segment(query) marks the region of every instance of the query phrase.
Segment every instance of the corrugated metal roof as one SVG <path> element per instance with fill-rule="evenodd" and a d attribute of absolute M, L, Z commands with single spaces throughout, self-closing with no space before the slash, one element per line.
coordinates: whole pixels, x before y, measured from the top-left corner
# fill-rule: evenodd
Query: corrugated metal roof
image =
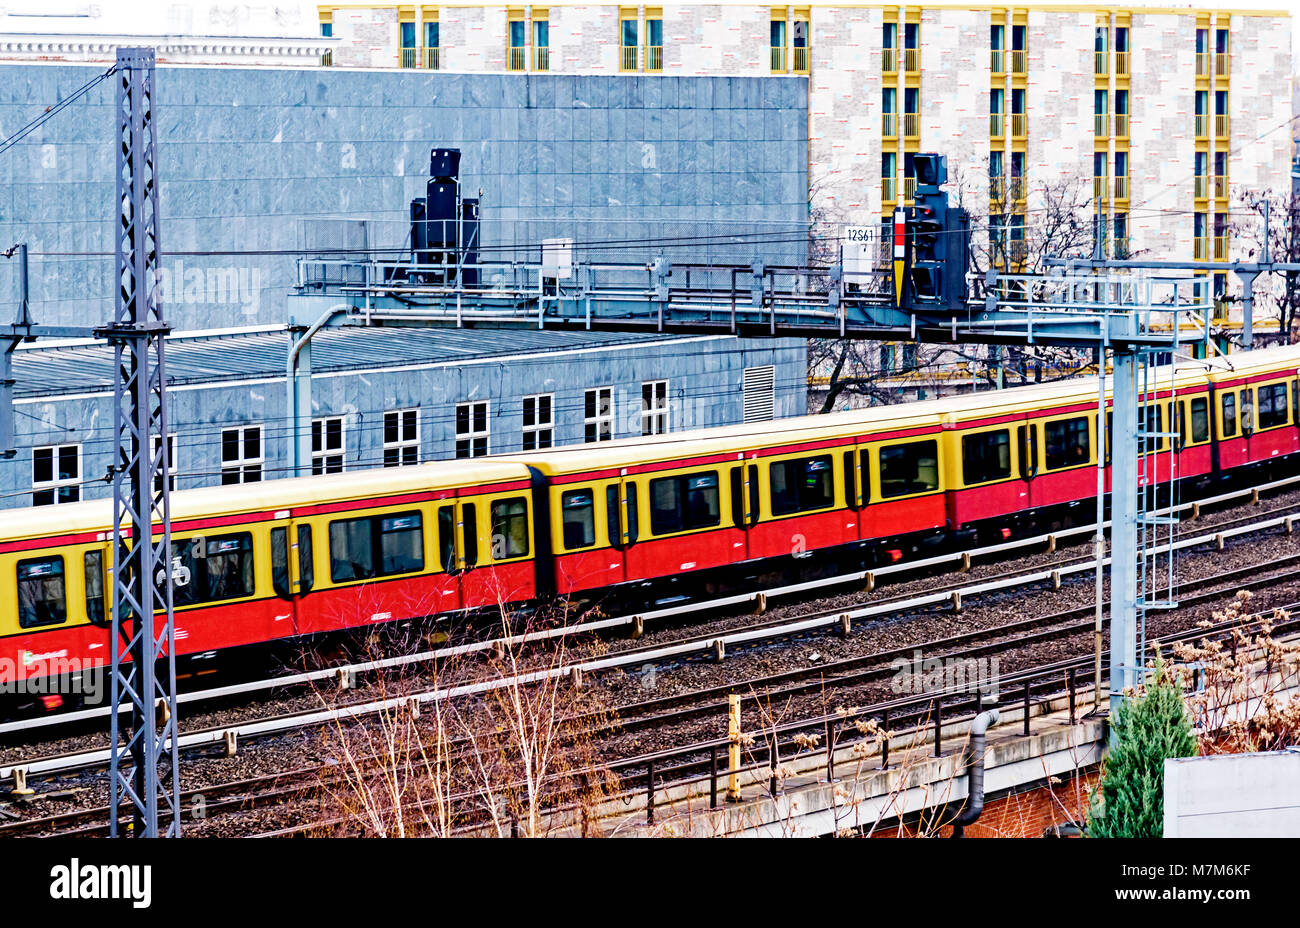
<path fill-rule="evenodd" d="M 620 346 L 635 342 L 662 341 L 682 336 L 608 332 L 562 332 L 525 329 L 346 328 L 322 330 L 312 340 L 312 368 L 314 372 L 395 367 L 415 364 L 457 362 L 519 354 L 537 354 L 576 349 Z M 284 376 L 289 338 L 284 331 L 169 339 L 165 353 L 169 385 Z M 112 390 L 114 370 L 112 349 L 101 344 L 24 349 L 14 354 L 15 396 L 31 397 Z"/>

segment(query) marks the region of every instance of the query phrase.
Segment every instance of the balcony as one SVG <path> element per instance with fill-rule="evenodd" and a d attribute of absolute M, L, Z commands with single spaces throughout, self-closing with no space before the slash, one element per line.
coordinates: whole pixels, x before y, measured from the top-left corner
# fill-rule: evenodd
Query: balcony
<path fill-rule="evenodd" d="M 1108 53 L 1105 51 L 1096 51 L 1094 58 L 1094 72 L 1095 76 L 1106 76 L 1108 73 Z"/>
<path fill-rule="evenodd" d="M 1115 54 L 1115 75 L 1125 77 L 1129 76 L 1129 52 L 1117 52 Z"/>
<path fill-rule="evenodd" d="M 1108 176 L 1098 176 L 1094 175 L 1093 196 L 1095 201 L 1102 201 L 1106 199 L 1108 194 Z"/>
<path fill-rule="evenodd" d="M 882 135 L 888 138 L 892 138 L 897 136 L 897 113 L 887 112 L 882 114 Z"/>
<path fill-rule="evenodd" d="M 1213 181 L 1214 197 L 1221 199 L 1226 199 L 1228 195 L 1228 183 L 1226 175 L 1215 175 Z"/>
<path fill-rule="evenodd" d="M 326 50 L 320 57 L 320 67 L 333 67 L 333 55 L 332 50 Z"/>
<path fill-rule="evenodd" d="M 620 46 L 620 71 L 636 71 L 638 62 L 638 46 Z"/>
<path fill-rule="evenodd" d="M 1208 116 L 1205 114 L 1195 114 L 1195 136 L 1199 139 L 1203 139 L 1208 137 Z"/>
<path fill-rule="evenodd" d="M 1228 236 L 1224 234 L 1222 235 L 1216 235 L 1213 240 L 1214 244 L 1213 251 L 1215 261 L 1226 261 L 1228 250 Z"/>
<path fill-rule="evenodd" d="M 423 65 L 425 69 L 432 70 L 438 70 L 441 68 L 439 47 L 426 47 L 423 51 Z"/>
<path fill-rule="evenodd" d="M 919 49 L 913 48 L 908 48 L 904 50 L 904 65 L 906 73 L 919 73 Z"/>
<path fill-rule="evenodd" d="M 890 176 L 882 177 L 881 186 L 881 195 L 883 203 L 892 203 L 896 201 L 897 183 L 897 178 Z"/>
<path fill-rule="evenodd" d="M 1202 175 L 1196 175 L 1194 181 L 1194 197 L 1198 199 L 1203 199 L 1207 197 L 1208 193 L 1209 177 Z"/>
<path fill-rule="evenodd" d="M 1215 53 L 1215 71 L 1216 75 L 1225 77 L 1229 75 L 1229 53 Z"/>
<path fill-rule="evenodd" d="M 991 70 L 993 74 L 1001 74 L 1005 73 L 1005 51 L 1001 49 L 991 49 Z"/>
<path fill-rule="evenodd" d="M 1012 71 L 1014 75 L 1025 75 L 1027 72 L 1027 53 L 1023 50 L 1012 50 Z"/>
<path fill-rule="evenodd" d="M 991 112 L 989 119 L 989 132 L 991 137 L 996 138 L 1003 138 L 1005 130 L 1005 123 L 1004 114 L 1000 112 Z"/>
<path fill-rule="evenodd" d="M 1129 258 L 1129 239 L 1126 237 L 1117 237 L 1112 240 L 1111 250 L 1112 252 L 1112 258 L 1116 260 L 1123 260 Z"/>
<path fill-rule="evenodd" d="M 906 113 L 904 116 L 904 134 L 906 138 L 919 138 L 919 113 Z"/>
<path fill-rule="evenodd" d="M 1122 175 L 1114 178 L 1114 198 L 1117 200 L 1123 200 L 1128 199 L 1129 193 L 1129 177 Z"/>
<path fill-rule="evenodd" d="M 1225 139 L 1229 136 L 1229 117 L 1225 114 L 1220 114 L 1215 116 L 1215 128 L 1216 138 Z"/>
<path fill-rule="evenodd" d="M 1129 136 L 1129 115 L 1126 113 L 1116 113 L 1114 116 L 1114 136 L 1123 138 Z"/>
<path fill-rule="evenodd" d="M 892 73 L 897 71 L 897 50 L 892 47 L 884 47 L 882 57 L 882 71 L 886 73 Z"/>
<path fill-rule="evenodd" d="M 507 71 L 522 71 L 526 70 L 527 64 L 527 47 L 508 47 L 507 64 Z"/>
<path fill-rule="evenodd" d="M 796 47 L 792 49 L 792 70 L 796 73 L 806 74 L 809 73 L 810 57 L 810 49 L 806 47 Z"/>
<path fill-rule="evenodd" d="M 646 46 L 645 51 L 645 70 L 648 72 L 661 72 L 663 69 L 663 46 Z"/>
<path fill-rule="evenodd" d="M 1208 240 L 1205 236 L 1194 237 L 1194 260 L 1206 260 L 1208 253 Z"/>
<path fill-rule="evenodd" d="M 776 73 L 783 73 L 786 71 L 785 58 L 785 47 L 773 46 L 770 49 L 771 72 Z"/>
<path fill-rule="evenodd" d="M 1097 112 L 1094 116 L 1094 134 L 1099 137 L 1104 137 L 1108 136 L 1109 130 L 1109 118 L 1107 114 Z"/>
<path fill-rule="evenodd" d="M 1027 128 L 1026 115 L 1022 113 L 1013 113 L 1011 118 L 1012 122 L 1012 134 L 1014 138 L 1025 138 L 1027 134 Z"/>
<path fill-rule="evenodd" d="M 1012 238 L 1008 244 L 1008 252 L 1010 259 L 1013 263 L 1023 263 L 1027 256 L 1027 244 L 1024 239 L 1016 238 Z"/>
<path fill-rule="evenodd" d="M 413 69 L 419 67 L 419 51 L 415 48 L 401 48 L 399 51 L 399 67 Z"/>
<path fill-rule="evenodd" d="M 1209 54 L 1204 52 L 1196 52 L 1196 77 L 1207 77 L 1209 73 Z"/>
<path fill-rule="evenodd" d="M 910 203 L 914 200 L 916 183 L 915 177 L 904 177 L 904 198 L 906 202 Z"/>
<path fill-rule="evenodd" d="M 1001 201 L 1004 197 L 1006 193 L 1006 181 L 1004 177 L 1000 176 L 990 176 L 989 181 L 989 199 L 996 201 Z"/>
<path fill-rule="evenodd" d="M 1010 180 L 1009 187 L 1009 199 L 1012 201 L 1023 201 L 1025 198 L 1025 193 L 1026 185 L 1023 177 L 1013 175 Z"/>

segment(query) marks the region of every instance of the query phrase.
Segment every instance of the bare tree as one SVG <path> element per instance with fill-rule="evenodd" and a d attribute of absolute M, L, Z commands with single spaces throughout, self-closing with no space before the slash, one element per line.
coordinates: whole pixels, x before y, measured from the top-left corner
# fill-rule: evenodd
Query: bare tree
<path fill-rule="evenodd" d="M 1300 237 L 1297 233 L 1297 219 L 1300 215 L 1300 193 L 1293 187 L 1285 191 L 1258 189 L 1238 189 L 1227 230 L 1231 238 L 1246 247 L 1245 259 L 1249 261 L 1262 260 L 1266 240 L 1270 259 L 1275 262 L 1300 263 Z M 1300 282 L 1295 271 L 1273 273 L 1256 281 L 1254 297 L 1255 315 L 1277 319 L 1279 332 L 1288 344 L 1296 342 L 1300 334 L 1297 330 L 1297 311 L 1300 307 Z"/>

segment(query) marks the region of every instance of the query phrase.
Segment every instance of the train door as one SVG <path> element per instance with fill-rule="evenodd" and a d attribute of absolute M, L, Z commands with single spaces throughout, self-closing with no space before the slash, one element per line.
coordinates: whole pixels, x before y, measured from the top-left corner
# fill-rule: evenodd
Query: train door
<path fill-rule="evenodd" d="M 1039 470 L 1038 426 L 1033 420 L 1028 419 L 1016 428 L 1017 468 L 1023 486 L 1019 491 L 1022 512 L 1031 511 L 1039 505 L 1034 488 L 1034 480 Z"/>
<path fill-rule="evenodd" d="M 296 523 L 291 520 L 283 525 L 273 526 L 269 532 L 272 575 L 272 588 L 277 600 L 272 610 L 272 636 L 283 637 L 298 633 L 298 625 L 296 600 L 304 594 L 302 579 L 303 575 L 301 534 L 305 534 L 308 557 L 311 550 L 311 525 L 304 523 Z M 314 581 L 313 565 L 307 565 L 308 590 Z"/>
<path fill-rule="evenodd" d="M 439 612 L 449 612 L 468 607 L 465 595 L 465 575 L 478 561 L 477 540 L 477 507 L 472 503 L 467 504 L 459 499 L 448 499 L 436 505 L 437 552 L 440 571 L 438 576 Z M 467 531 L 467 516 L 471 530 Z"/>
<path fill-rule="evenodd" d="M 868 475 L 863 467 L 865 446 L 856 441 L 842 455 L 843 474 L 843 485 L 846 509 L 845 530 L 849 539 L 861 540 L 866 537 L 865 514 L 869 492 L 868 483 Z"/>
<path fill-rule="evenodd" d="M 745 561 L 755 556 L 750 531 L 758 521 L 760 496 L 757 457 L 755 453 L 747 463 L 742 453 L 737 455 L 737 462 L 729 467 L 728 482 L 732 525 L 739 531 L 732 541 L 733 562 Z"/>
<path fill-rule="evenodd" d="M 609 582 L 620 583 L 632 579 L 640 579 L 638 572 L 630 565 L 634 557 L 633 551 L 639 536 L 639 516 L 635 482 L 628 479 L 627 468 L 622 468 L 617 480 L 606 485 L 605 494 L 606 528 L 611 551 L 609 562 Z"/>

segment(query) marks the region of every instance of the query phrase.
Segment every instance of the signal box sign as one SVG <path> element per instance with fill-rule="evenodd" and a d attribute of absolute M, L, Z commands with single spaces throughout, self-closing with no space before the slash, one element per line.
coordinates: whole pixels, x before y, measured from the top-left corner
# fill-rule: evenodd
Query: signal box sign
<path fill-rule="evenodd" d="M 866 275 L 871 273 L 877 265 L 881 247 L 881 229 L 879 223 L 871 225 L 846 226 L 842 249 L 843 272 L 847 275 Z"/>

